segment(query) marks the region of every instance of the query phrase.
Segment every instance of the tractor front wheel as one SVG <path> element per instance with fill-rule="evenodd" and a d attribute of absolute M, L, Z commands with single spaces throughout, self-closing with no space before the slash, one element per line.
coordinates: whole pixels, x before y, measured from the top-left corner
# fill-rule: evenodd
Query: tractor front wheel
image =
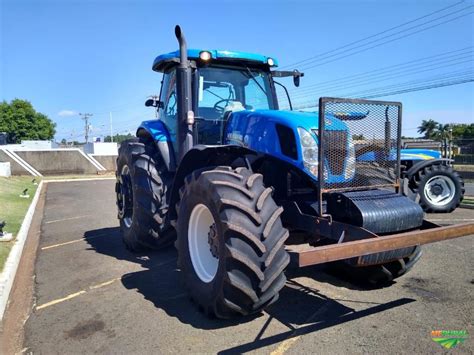
<path fill-rule="evenodd" d="M 147 248 L 159 249 L 172 243 L 175 237 L 173 229 L 166 220 L 168 191 L 172 181 L 156 148 L 153 141 L 140 138 L 125 140 L 120 146 L 117 160 L 116 185 L 116 198 L 121 229 L 124 243 L 129 250 L 136 251 L 141 251 Z"/>
<path fill-rule="evenodd" d="M 412 179 L 409 185 L 413 193 L 419 194 L 419 203 L 425 212 L 430 212 L 447 213 L 451 212 L 459 206 L 464 196 L 464 182 L 460 176 L 451 166 L 443 165 L 432 165 L 420 170 Z"/>
<path fill-rule="evenodd" d="M 178 216 L 177 223 L 179 263 L 187 289 L 198 307 L 208 315 L 220 318 L 229 318 L 239 315 L 246 315 L 260 311 L 270 304 L 277 300 L 280 289 L 285 285 L 286 279 L 284 271 L 289 262 L 289 256 L 284 248 L 284 243 L 288 236 L 288 231 L 282 227 L 280 216 L 282 208 L 277 206 L 272 197 L 272 189 L 263 186 L 262 175 L 253 173 L 245 168 L 216 167 L 210 169 L 197 171 L 188 176 L 183 187 L 180 191 L 181 198 L 177 208 Z"/>

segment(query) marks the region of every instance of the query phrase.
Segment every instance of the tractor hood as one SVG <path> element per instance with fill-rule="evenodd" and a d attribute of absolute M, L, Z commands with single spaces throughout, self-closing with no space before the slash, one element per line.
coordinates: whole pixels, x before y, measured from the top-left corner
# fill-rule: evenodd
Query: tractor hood
<path fill-rule="evenodd" d="M 263 123 L 277 123 L 297 130 L 298 126 L 310 131 L 314 129 L 318 129 L 319 121 L 318 112 L 304 112 L 277 110 L 246 110 L 232 113 L 232 118 L 244 124 L 246 122 L 250 124 Z M 325 130 L 347 130 L 347 125 L 341 120 L 330 114 L 326 114 Z"/>
<path fill-rule="evenodd" d="M 307 149 L 302 146 L 300 134 L 305 130 L 317 143 L 319 123 L 318 112 L 304 112 L 269 110 L 245 110 L 232 113 L 227 123 L 224 135 L 224 143 L 243 146 L 258 152 L 267 154 L 291 164 L 304 171 L 312 178 L 316 179 L 317 163 L 316 159 L 317 153 L 317 145 Z M 325 120 L 325 129 L 328 134 L 327 139 L 333 139 L 336 143 L 341 145 L 342 149 L 349 152 L 351 141 L 346 123 L 332 114 L 327 113 Z M 347 172 L 346 159 L 340 163 L 339 169 L 330 170 L 328 179 L 335 182 L 342 182 L 353 176 Z M 312 159 L 312 163 L 308 163 L 308 159 Z M 312 155 L 312 158 L 308 158 L 308 154 Z"/>

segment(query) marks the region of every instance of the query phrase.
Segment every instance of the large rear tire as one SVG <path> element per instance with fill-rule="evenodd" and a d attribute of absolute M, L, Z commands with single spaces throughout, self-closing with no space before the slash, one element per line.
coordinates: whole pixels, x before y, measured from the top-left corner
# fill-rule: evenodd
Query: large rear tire
<path fill-rule="evenodd" d="M 116 185 L 116 193 L 119 219 L 124 243 L 131 251 L 141 251 L 148 248 L 158 249 L 169 245 L 174 239 L 175 235 L 166 218 L 168 207 L 168 192 L 171 186 L 171 179 L 153 141 L 140 138 L 134 138 L 123 142 L 120 146 L 117 160 Z"/>
<path fill-rule="evenodd" d="M 180 192 L 181 199 L 177 207 L 178 215 L 177 223 L 179 263 L 186 286 L 192 298 L 207 315 L 222 318 L 231 318 L 238 315 L 246 315 L 260 311 L 278 299 L 279 292 L 286 282 L 284 271 L 289 263 L 289 256 L 283 245 L 289 234 L 283 227 L 280 218 L 283 209 L 274 203 L 271 188 L 264 187 L 261 174 L 255 174 L 244 168 L 217 167 L 206 170 L 197 171 L 187 177 L 184 185 Z"/>

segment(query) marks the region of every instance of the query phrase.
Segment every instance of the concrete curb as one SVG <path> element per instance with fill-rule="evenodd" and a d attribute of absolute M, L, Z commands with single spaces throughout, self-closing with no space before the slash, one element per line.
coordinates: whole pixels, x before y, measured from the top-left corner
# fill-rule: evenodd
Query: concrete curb
<path fill-rule="evenodd" d="M 16 238 L 15 242 L 11 250 L 7 259 L 3 270 L 0 274 L 0 321 L 2 320 L 7 306 L 9 297 L 22 254 L 32 220 L 43 186 L 43 181 L 41 181 L 38 187 L 34 197 L 28 209 Z"/>

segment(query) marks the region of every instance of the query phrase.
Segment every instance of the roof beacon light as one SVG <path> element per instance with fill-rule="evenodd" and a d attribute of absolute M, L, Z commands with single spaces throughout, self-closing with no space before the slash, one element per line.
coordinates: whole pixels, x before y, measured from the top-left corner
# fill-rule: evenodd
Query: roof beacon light
<path fill-rule="evenodd" d="M 204 61 L 209 61 L 211 58 L 212 57 L 210 52 L 206 51 L 201 51 L 199 54 L 199 58 Z"/>
<path fill-rule="evenodd" d="M 273 59 L 272 58 L 268 58 L 267 60 L 267 64 L 271 67 L 271 66 L 275 66 L 273 65 L 275 64 Z"/>

